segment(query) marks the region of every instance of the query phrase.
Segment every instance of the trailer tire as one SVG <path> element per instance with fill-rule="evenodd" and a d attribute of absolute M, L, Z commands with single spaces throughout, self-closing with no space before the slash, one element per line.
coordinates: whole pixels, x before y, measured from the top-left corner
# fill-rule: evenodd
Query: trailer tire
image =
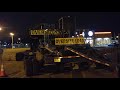
<path fill-rule="evenodd" d="M 44 60 L 39 61 L 35 60 L 33 62 L 33 75 L 38 75 L 42 72 L 39 71 L 44 67 Z"/>
<path fill-rule="evenodd" d="M 64 64 L 62 63 L 56 63 L 57 68 L 57 72 L 63 72 L 64 70 Z"/>
<path fill-rule="evenodd" d="M 27 76 L 33 76 L 33 59 L 32 58 L 28 58 L 24 60 L 24 67 L 26 75 Z"/>
<path fill-rule="evenodd" d="M 82 62 L 80 63 L 79 64 L 79 70 L 87 70 L 91 67 L 90 66 L 88 62 Z"/>

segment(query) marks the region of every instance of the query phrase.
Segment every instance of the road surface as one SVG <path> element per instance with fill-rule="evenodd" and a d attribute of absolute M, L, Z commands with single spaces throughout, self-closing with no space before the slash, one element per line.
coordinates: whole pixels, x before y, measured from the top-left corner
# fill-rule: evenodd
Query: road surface
<path fill-rule="evenodd" d="M 28 77 L 25 75 L 24 66 L 23 61 L 4 61 L 4 69 L 8 77 L 6 78 L 117 78 L 116 74 L 117 75 L 118 74 L 102 69 L 92 69 L 85 71 L 72 71 L 57 73 L 45 73 L 40 75 Z"/>

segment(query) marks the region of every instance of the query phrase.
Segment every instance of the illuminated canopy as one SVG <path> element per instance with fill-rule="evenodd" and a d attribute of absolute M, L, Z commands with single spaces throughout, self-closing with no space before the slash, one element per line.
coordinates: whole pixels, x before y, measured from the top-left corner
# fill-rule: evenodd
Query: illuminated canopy
<path fill-rule="evenodd" d="M 95 32 L 95 34 L 111 34 L 111 32 Z"/>

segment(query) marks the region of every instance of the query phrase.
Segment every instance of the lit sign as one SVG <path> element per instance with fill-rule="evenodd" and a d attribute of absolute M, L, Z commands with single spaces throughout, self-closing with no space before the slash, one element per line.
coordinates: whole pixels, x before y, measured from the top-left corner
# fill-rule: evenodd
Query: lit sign
<path fill-rule="evenodd" d="M 93 36 L 93 32 L 91 31 L 89 31 L 88 34 L 89 36 Z"/>
<path fill-rule="evenodd" d="M 78 44 L 85 44 L 84 38 L 82 37 L 78 38 L 55 38 L 55 45 L 65 45 Z"/>
<path fill-rule="evenodd" d="M 42 30 L 30 30 L 30 35 L 57 35 L 61 33 L 58 31 L 54 31 L 56 30 L 51 31 L 47 30 L 48 31 Z"/>

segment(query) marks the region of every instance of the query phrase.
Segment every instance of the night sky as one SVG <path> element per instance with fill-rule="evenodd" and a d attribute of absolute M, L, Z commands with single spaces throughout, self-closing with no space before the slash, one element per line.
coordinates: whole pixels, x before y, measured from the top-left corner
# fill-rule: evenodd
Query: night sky
<path fill-rule="evenodd" d="M 120 12 L 0 12 L 0 26 L 5 28 L 4 29 L 5 31 L 3 32 L 11 32 L 11 31 L 16 33 L 16 35 L 24 35 L 26 31 L 29 28 L 36 25 L 36 24 L 43 23 L 53 23 L 53 24 L 62 16 L 76 16 L 77 20 L 77 27 L 82 28 L 91 28 L 96 30 L 97 31 L 110 31 L 119 32 L 120 28 Z M 3 33 L 6 34 L 8 33 Z"/>

